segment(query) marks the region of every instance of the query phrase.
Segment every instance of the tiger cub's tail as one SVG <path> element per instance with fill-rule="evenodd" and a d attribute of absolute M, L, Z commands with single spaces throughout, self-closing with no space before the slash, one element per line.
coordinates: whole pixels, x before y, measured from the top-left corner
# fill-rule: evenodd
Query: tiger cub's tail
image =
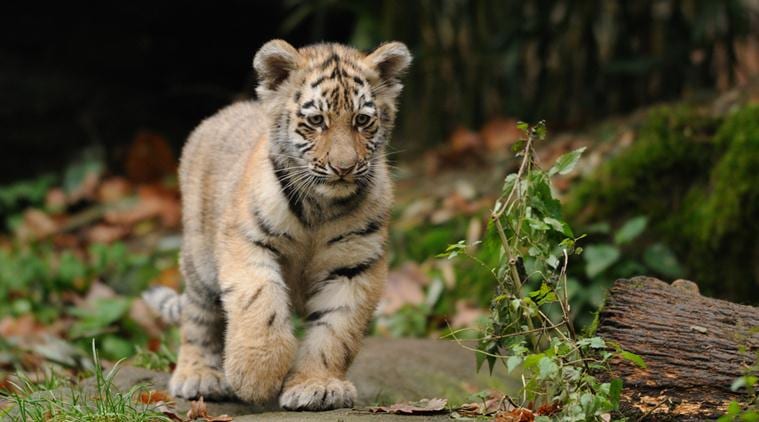
<path fill-rule="evenodd" d="M 142 298 L 154 311 L 158 313 L 163 321 L 169 324 L 179 324 L 181 317 L 182 303 L 182 296 L 172 289 L 164 286 L 155 286 L 142 293 Z"/>

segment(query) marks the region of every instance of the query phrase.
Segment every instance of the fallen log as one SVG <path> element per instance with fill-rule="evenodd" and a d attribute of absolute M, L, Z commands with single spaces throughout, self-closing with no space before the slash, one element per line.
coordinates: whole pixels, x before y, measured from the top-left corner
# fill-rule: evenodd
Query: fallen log
<path fill-rule="evenodd" d="M 623 349 L 640 355 L 646 363 L 645 369 L 626 361 L 616 359 L 612 361 L 612 375 L 624 379 L 621 412 L 631 420 L 704 420 L 722 415 L 731 401 L 745 399 L 742 394 L 731 390 L 731 385 L 756 359 L 755 351 L 759 349 L 759 308 L 701 296 L 695 283 L 681 279 L 670 285 L 658 279 L 646 277 L 617 280 L 610 290 L 605 305 L 600 313 L 597 334 L 606 340 L 618 343 Z"/>

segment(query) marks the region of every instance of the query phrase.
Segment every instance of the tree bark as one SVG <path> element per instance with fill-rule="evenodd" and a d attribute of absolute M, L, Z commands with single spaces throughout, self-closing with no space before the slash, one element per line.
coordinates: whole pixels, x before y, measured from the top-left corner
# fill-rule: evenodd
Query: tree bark
<path fill-rule="evenodd" d="M 685 280 L 677 280 L 671 285 L 657 279 L 646 277 L 617 280 L 610 290 L 605 304 L 600 314 L 597 334 L 609 342 L 617 342 L 623 349 L 640 355 L 646 363 L 645 370 L 627 361 L 614 359 L 611 364 L 612 376 L 622 378 L 624 382 L 621 411 L 632 420 L 702 420 L 723 415 L 730 401 L 746 399 L 741 393 L 731 391 L 731 384 L 756 361 L 755 351 L 759 349 L 759 308 L 737 304 L 701 296 L 695 283 Z"/>

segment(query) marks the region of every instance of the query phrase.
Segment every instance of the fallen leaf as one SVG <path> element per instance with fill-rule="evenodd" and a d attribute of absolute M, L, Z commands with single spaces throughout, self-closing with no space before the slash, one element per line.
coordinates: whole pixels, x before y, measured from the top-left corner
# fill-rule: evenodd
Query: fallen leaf
<path fill-rule="evenodd" d="M 151 390 L 149 391 L 144 391 L 139 394 L 138 401 L 144 404 L 154 404 L 162 402 L 169 404 L 173 401 L 166 391 L 158 390 Z"/>
<path fill-rule="evenodd" d="M 55 213 L 59 213 L 64 211 L 67 205 L 67 199 L 64 191 L 60 188 L 53 188 L 48 191 L 46 195 L 45 202 L 45 208 L 50 212 Z"/>
<path fill-rule="evenodd" d="M 114 242 L 127 236 L 129 233 L 128 229 L 122 226 L 114 226 L 106 224 L 98 224 L 87 229 L 85 236 L 88 243 L 100 243 L 109 244 Z"/>
<path fill-rule="evenodd" d="M 137 183 L 144 183 L 160 181 L 165 177 L 175 173 L 176 165 L 176 161 L 171 148 L 165 138 L 155 133 L 148 131 L 141 131 L 136 135 L 129 148 L 126 156 L 125 169 L 129 179 Z"/>
<path fill-rule="evenodd" d="M 486 314 L 484 310 L 474 305 L 470 302 L 465 300 L 459 300 L 455 302 L 456 311 L 450 321 L 452 328 L 458 328 L 471 327 L 482 316 Z"/>
<path fill-rule="evenodd" d="M 163 269 L 156 278 L 151 284 L 159 285 L 164 286 L 171 288 L 175 290 L 180 290 L 181 279 L 181 275 L 177 266 L 170 266 L 170 267 Z"/>
<path fill-rule="evenodd" d="M 378 313 L 385 315 L 389 315 L 394 313 L 406 304 L 417 305 L 424 303 L 425 297 L 422 287 L 429 283 L 429 279 L 419 267 L 416 263 L 411 262 L 406 264 L 398 270 L 391 271 L 388 276 L 385 290 Z"/>
<path fill-rule="evenodd" d="M 18 229 L 17 236 L 23 240 L 35 240 L 47 237 L 55 233 L 58 229 L 58 225 L 49 215 L 38 209 L 28 209 L 23 215 L 23 221 Z"/>
<path fill-rule="evenodd" d="M 228 422 L 233 420 L 233 418 L 227 415 L 214 416 L 210 416 L 202 396 L 196 401 L 191 401 L 191 407 L 187 414 L 187 419 L 191 420 L 202 419 L 208 422 Z"/>
<path fill-rule="evenodd" d="M 174 405 L 173 401 L 168 402 L 158 401 L 160 402 L 154 403 L 154 407 L 156 411 L 160 412 L 169 419 L 173 421 L 180 422 L 185 422 L 185 420 L 177 414 Z"/>
<path fill-rule="evenodd" d="M 112 177 L 102 182 L 98 188 L 97 193 L 97 198 L 100 203 L 113 203 L 125 198 L 132 193 L 132 188 L 130 183 L 126 179 L 119 177 Z"/>
<path fill-rule="evenodd" d="M 135 322 L 152 338 L 160 338 L 164 332 L 164 331 L 159 324 L 159 318 L 155 318 L 153 312 L 141 298 L 136 298 L 131 303 L 129 311 L 129 317 Z"/>
<path fill-rule="evenodd" d="M 549 416 L 554 414 L 558 412 L 561 408 L 560 404 L 554 403 L 552 404 L 545 404 L 539 407 L 537 411 L 536 412 L 537 415 L 542 416 Z"/>
<path fill-rule="evenodd" d="M 495 418 L 495 422 L 533 422 L 535 418 L 533 412 L 528 409 L 524 408 L 519 408 L 508 411 L 502 411 L 496 414 Z"/>
<path fill-rule="evenodd" d="M 509 146 L 519 139 L 523 136 L 522 132 L 517 128 L 517 121 L 514 119 L 502 118 L 497 118 L 489 121 L 480 129 L 479 134 L 483 140 L 487 150 L 491 152 L 509 152 Z"/>
<path fill-rule="evenodd" d="M 415 402 L 410 402 L 398 403 L 388 406 L 384 406 L 370 407 L 369 410 L 374 413 L 410 414 L 427 414 L 438 413 L 446 411 L 447 399 L 434 398 L 432 399 L 425 399 Z"/>
<path fill-rule="evenodd" d="M 160 218 L 162 224 L 168 228 L 174 228 L 178 227 L 181 220 L 181 207 L 178 194 L 175 191 L 167 189 L 157 185 L 146 185 L 138 187 L 138 200 L 131 206 L 125 209 L 119 209 L 111 210 L 105 213 L 104 218 L 106 222 L 116 225 L 122 225 L 131 226 L 142 221 L 155 218 Z"/>

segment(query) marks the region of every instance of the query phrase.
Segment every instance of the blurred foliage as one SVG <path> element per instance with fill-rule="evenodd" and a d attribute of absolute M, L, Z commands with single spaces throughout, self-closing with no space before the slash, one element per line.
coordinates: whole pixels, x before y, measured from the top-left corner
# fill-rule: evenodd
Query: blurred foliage
<path fill-rule="evenodd" d="M 556 125 L 585 123 L 602 116 L 627 111 L 644 104 L 715 86 L 719 77 L 732 81 L 736 58 L 734 42 L 746 36 L 750 30 L 748 7 L 740 0 L 648 0 L 621 2 L 604 0 L 562 1 L 537 0 L 515 1 L 490 0 L 474 1 L 453 0 L 408 2 L 396 0 L 322 0 L 316 1 L 292 0 L 287 3 L 291 11 L 282 28 L 286 34 L 310 18 L 313 39 L 325 39 L 327 15 L 336 11 L 353 13 L 355 20 L 351 44 L 366 51 L 387 40 L 396 39 L 407 43 L 415 56 L 402 101 L 403 139 L 422 140 L 417 147 L 440 141 L 457 125 L 479 127 L 485 121 L 496 116 L 517 116 L 527 119 L 548 118 Z"/>
<path fill-rule="evenodd" d="M 615 221 L 643 214 L 649 217 L 651 237 L 667 243 L 682 261 L 683 271 L 665 270 L 666 262 L 656 262 L 664 257 L 660 248 L 643 254 L 654 274 L 670 279 L 683 275 L 696 280 L 707 294 L 738 300 L 755 299 L 755 286 L 759 276 L 757 238 L 759 231 L 756 218 L 759 213 L 759 186 L 756 182 L 756 170 L 759 166 L 759 106 L 746 106 L 723 118 L 715 118 L 692 107 L 659 107 L 651 112 L 641 129 L 638 140 L 630 147 L 598 168 L 595 174 L 580 183 L 570 192 L 568 210 L 573 219 L 580 222 Z"/>

